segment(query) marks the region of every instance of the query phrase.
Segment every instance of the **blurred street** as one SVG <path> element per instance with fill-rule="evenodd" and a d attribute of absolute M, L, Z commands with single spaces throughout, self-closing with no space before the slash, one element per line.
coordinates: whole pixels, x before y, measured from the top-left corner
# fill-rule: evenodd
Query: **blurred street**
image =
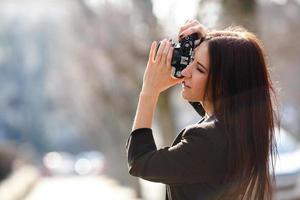
<path fill-rule="evenodd" d="M 69 199 L 76 200 L 86 199 L 93 200 L 105 199 L 108 200 L 135 200 L 135 192 L 131 189 L 124 187 L 120 186 L 117 182 L 104 176 L 98 177 L 87 177 L 74 176 L 70 177 L 45 177 L 38 181 L 35 186 L 29 194 L 24 200 L 54 200 L 52 199 L 61 200 Z"/>
<path fill-rule="evenodd" d="M 68 199 L 77 200 L 85 199 L 94 200 L 98 199 L 113 200 L 137 200 L 135 190 L 128 187 L 122 186 L 118 182 L 112 178 L 105 175 L 100 175 L 78 176 L 80 175 L 43 176 L 39 170 L 35 166 L 23 166 L 16 169 L 4 180 L 0 184 L 0 200 L 48 200 L 63 200 Z"/>

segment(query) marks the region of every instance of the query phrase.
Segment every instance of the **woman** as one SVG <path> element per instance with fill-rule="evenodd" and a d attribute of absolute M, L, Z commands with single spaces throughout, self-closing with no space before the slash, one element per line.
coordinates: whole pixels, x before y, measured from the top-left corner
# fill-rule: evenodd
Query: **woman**
<path fill-rule="evenodd" d="M 195 19 L 187 22 L 180 30 L 180 38 L 196 32 L 199 36 L 204 37 L 204 41 L 196 48 L 195 59 L 182 71 L 183 79 L 174 79 L 170 76 L 171 70 L 171 58 L 173 49 L 167 39 L 163 40 L 155 57 L 156 42 L 152 43 L 147 67 L 145 71 L 137 109 L 132 131 L 126 145 L 128 157 L 129 173 L 147 180 L 166 184 L 166 200 L 235 199 L 247 199 L 263 200 L 272 198 L 272 178 L 269 167 L 276 150 L 274 135 L 275 115 L 271 98 L 272 87 L 261 44 L 255 35 L 244 30 L 238 29 L 229 29 L 221 31 L 209 31 Z M 199 123 L 188 126 L 178 134 L 171 147 L 167 147 L 157 150 L 151 130 L 152 121 L 159 94 L 177 83 L 182 83 L 182 97 L 190 102 L 198 102 L 205 109 L 205 116 Z"/>

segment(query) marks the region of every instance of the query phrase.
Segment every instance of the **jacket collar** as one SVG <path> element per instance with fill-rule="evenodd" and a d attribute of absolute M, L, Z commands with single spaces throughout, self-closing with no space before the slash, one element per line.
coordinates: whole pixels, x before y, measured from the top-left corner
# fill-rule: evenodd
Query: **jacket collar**
<path fill-rule="evenodd" d="M 203 118 L 205 115 L 205 111 L 201 104 L 198 102 L 189 102 L 197 113 Z"/>

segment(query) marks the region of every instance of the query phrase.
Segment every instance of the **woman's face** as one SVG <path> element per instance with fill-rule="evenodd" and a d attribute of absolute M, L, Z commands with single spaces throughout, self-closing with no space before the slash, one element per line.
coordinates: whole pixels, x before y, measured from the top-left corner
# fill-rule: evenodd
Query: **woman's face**
<path fill-rule="evenodd" d="M 209 58 L 208 47 L 207 42 L 202 42 L 195 50 L 195 57 L 193 62 L 188 65 L 182 72 L 183 77 L 184 75 L 184 80 L 182 84 L 182 92 L 181 94 L 183 98 L 189 101 L 194 102 L 202 102 L 204 98 L 205 90 L 208 78 L 209 69 Z"/>

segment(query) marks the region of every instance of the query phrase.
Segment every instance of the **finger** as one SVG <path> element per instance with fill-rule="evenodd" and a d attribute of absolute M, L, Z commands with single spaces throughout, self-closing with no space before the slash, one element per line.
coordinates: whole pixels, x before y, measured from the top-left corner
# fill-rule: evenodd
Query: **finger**
<path fill-rule="evenodd" d="M 160 62 L 161 60 L 162 54 L 166 44 L 166 39 L 165 39 L 161 41 L 159 48 L 156 55 L 155 62 Z"/>
<path fill-rule="evenodd" d="M 186 24 L 182 26 L 181 25 L 180 32 L 181 32 L 195 25 L 199 24 L 200 23 L 196 20 L 192 20 L 190 21 Z"/>
<path fill-rule="evenodd" d="M 182 31 L 181 30 L 182 27 L 188 24 L 190 24 L 188 23 L 192 20 L 189 19 L 185 21 L 183 26 L 181 26 L 177 37 L 178 42 L 180 39 L 180 35 Z"/>
<path fill-rule="evenodd" d="M 171 67 L 171 61 L 173 53 L 174 48 L 171 46 L 168 52 L 167 56 L 167 60 L 166 61 L 167 67 Z"/>
<path fill-rule="evenodd" d="M 155 55 L 157 44 L 156 40 L 155 42 L 154 40 L 151 45 L 151 47 L 149 55 L 149 60 L 148 61 L 152 63 L 156 62 L 155 61 Z"/>
<path fill-rule="evenodd" d="M 190 22 L 192 20 L 190 19 L 189 19 L 185 21 L 184 25 Z"/>
<path fill-rule="evenodd" d="M 162 63 L 166 64 L 167 60 L 167 56 L 170 48 L 171 47 L 171 43 L 168 41 L 167 40 L 166 45 L 163 51 L 161 61 Z"/>
<path fill-rule="evenodd" d="M 194 33 L 197 33 L 199 37 L 203 37 L 206 33 L 207 32 L 205 28 L 200 24 L 199 24 L 195 26 L 193 26 L 185 30 L 181 33 L 182 37 L 180 38 L 183 38 Z"/>
<path fill-rule="evenodd" d="M 182 78 L 178 78 L 173 76 L 171 76 L 171 80 L 174 86 L 175 85 L 183 82 L 183 79 Z"/>
<path fill-rule="evenodd" d="M 192 21 L 188 21 L 190 22 L 181 27 L 178 35 L 178 40 L 179 40 L 184 37 L 182 37 L 182 32 L 183 32 L 189 28 L 198 24 L 200 23 L 196 20 L 190 20 Z"/>

